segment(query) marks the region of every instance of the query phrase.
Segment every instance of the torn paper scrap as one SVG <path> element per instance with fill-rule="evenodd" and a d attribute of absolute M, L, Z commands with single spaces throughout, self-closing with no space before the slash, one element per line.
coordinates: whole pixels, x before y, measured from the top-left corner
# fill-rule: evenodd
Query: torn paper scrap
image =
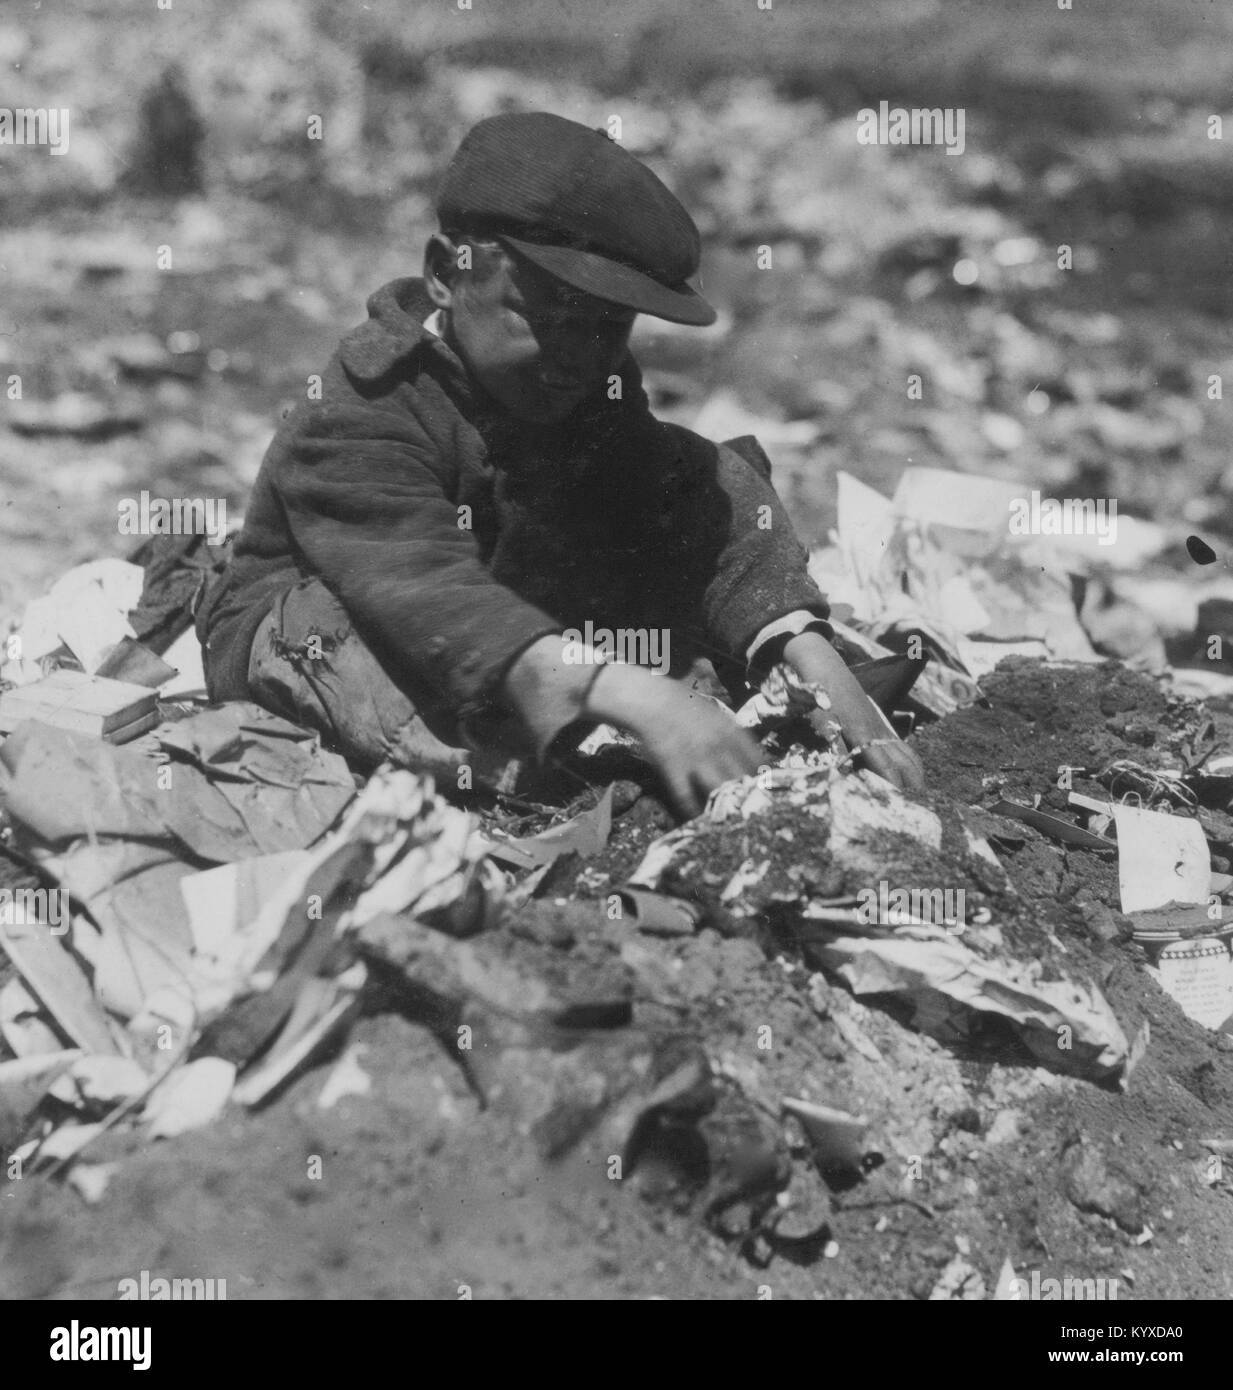
<path fill-rule="evenodd" d="M 52 935 L 43 927 L 0 924 L 0 945 L 29 988 L 66 1036 L 88 1052 L 108 1054 L 119 1050 L 106 1017 L 98 1003 L 83 970 L 58 937 Z"/>
<path fill-rule="evenodd" d="M 123 638 L 136 636 L 126 616 L 139 602 L 144 583 L 144 570 L 139 566 L 112 557 L 78 565 L 59 578 L 46 595 L 28 604 L 18 629 L 22 658 L 36 660 L 65 644 L 87 672 L 93 672 L 111 647 Z"/>
<path fill-rule="evenodd" d="M 983 960 L 963 944 L 941 933 L 934 940 L 843 938 L 829 942 L 811 942 L 806 950 L 847 982 L 855 995 L 886 994 L 909 998 L 917 1005 L 917 1025 L 930 1033 L 953 1036 L 966 1033 L 965 1013 L 991 1014 L 1006 1018 L 1035 1057 L 1051 1069 L 1100 1078 L 1120 1073 L 1130 1052 L 1128 1042 L 1106 999 L 1095 988 L 1071 981 L 1043 982 L 1031 979 L 1008 962 L 996 965 Z"/>
<path fill-rule="evenodd" d="M 356 1043 L 348 1047 L 332 1069 L 319 1094 L 317 1104 L 319 1109 L 330 1109 L 343 1098 L 349 1096 L 366 1096 L 372 1092 L 372 1077 L 363 1068 L 361 1060 L 368 1050 L 366 1044 Z"/>
<path fill-rule="evenodd" d="M 1063 817 L 1002 798 L 989 808 L 990 813 L 1021 821 L 1053 839 L 1081 848 L 1111 851 L 1118 847 L 1112 840 L 1079 826 Z"/>
<path fill-rule="evenodd" d="M 308 850 L 291 850 L 275 854 L 246 859 L 181 877 L 178 887 L 187 912 L 195 956 L 211 961 L 226 961 L 234 949 L 236 937 L 248 927 L 263 906 L 281 893 L 287 882 L 302 876 L 312 856 Z"/>
<path fill-rule="evenodd" d="M 155 736 L 176 762 L 162 766 L 131 747 L 119 748 L 86 736 L 33 723 L 23 724 L 0 748 L 6 806 L 27 848 L 90 836 L 169 841 L 214 864 L 305 847 L 318 838 L 355 794 L 354 781 L 343 758 L 321 749 L 318 737 L 250 706 L 229 704 L 165 727 Z"/>
<path fill-rule="evenodd" d="M 144 1116 L 149 1123 L 151 1137 L 172 1137 L 210 1123 L 221 1113 L 231 1094 L 235 1081 L 236 1069 L 233 1063 L 217 1058 L 201 1058 L 178 1069 L 154 1091 L 145 1107 Z"/>
<path fill-rule="evenodd" d="M 0 1063 L 0 1145 L 6 1153 L 20 1136 L 30 1116 L 55 1082 L 81 1054 L 77 1049 L 59 1051 L 42 1056 L 20 1058 Z"/>
<path fill-rule="evenodd" d="M 518 865 L 548 863 L 567 853 L 574 852 L 585 858 L 599 853 L 606 846 L 611 830 L 613 788 L 610 784 L 594 807 L 533 836 L 502 841 L 494 839 L 489 850 L 495 857 L 504 857 L 507 845 Z"/>
<path fill-rule="evenodd" d="M 189 626 L 163 654 L 163 660 L 177 672 L 161 685 L 160 694 L 163 699 L 205 698 L 207 693 L 202 650 L 195 628 Z"/>
<path fill-rule="evenodd" d="M 1233 959 L 1226 944 L 1217 937 L 1202 937 L 1170 943 L 1163 948 L 1154 966 L 1147 969 L 1190 1018 L 1210 1029 L 1218 1029 L 1233 1016 Z"/>
<path fill-rule="evenodd" d="M 1211 870 L 1209 849 L 1200 823 L 1195 819 L 1140 809 L 1126 805 L 1116 805 L 1113 813 L 1117 834 L 1121 910 L 1125 913 L 1150 910 L 1172 903 L 1206 904 L 1210 890 Z"/>
<path fill-rule="evenodd" d="M 119 1056 L 83 1056 L 75 1060 L 57 1084 L 54 1094 L 70 1103 L 89 1105 L 106 1109 L 137 1098 L 149 1088 L 153 1079 L 137 1061 Z"/>
<path fill-rule="evenodd" d="M 32 720 L 117 743 L 128 742 L 157 724 L 156 692 L 141 685 L 68 669 L 59 669 L 34 682 L 6 692 L 0 698 L 0 732 L 10 732 L 23 722 Z"/>
<path fill-rule="evenodd" d="M 16 1057 L 36 1056 L 58 1051 L 62 1044 L 40 1003 L 18 977 L 9 980 L 0 990 L 0 1035 Z"/>

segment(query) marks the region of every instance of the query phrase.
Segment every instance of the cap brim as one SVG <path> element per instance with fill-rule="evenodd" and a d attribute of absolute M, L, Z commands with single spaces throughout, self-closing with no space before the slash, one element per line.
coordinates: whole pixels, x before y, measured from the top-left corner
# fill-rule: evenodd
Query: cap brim
<path fill-rule="evenodd" d="M 716 321 L 717 312 L 688 285 L 673 289 L 636 270 L 592 252 L 528 241 L 505 235 L 498 235 L 498 240 L 524 256 L 535 265 L 572 287 L 606 301 L 675 323 L 706 327 Z"/>

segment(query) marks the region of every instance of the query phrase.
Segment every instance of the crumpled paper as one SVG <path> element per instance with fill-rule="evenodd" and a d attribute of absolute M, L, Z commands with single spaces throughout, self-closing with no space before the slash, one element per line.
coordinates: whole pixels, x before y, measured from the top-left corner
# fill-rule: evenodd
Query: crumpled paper
<path fill-rule="evenodd" d="M 747 700 L 736 713 L 736 722 L 743 728 L 753 728 L 780 720 L 811 716 L 820 711 L 825 712 L 831 708 L 831 700 L 822 688 L 803 681 L 791 667 L 781 663 L 772 668 L 756 693 Z"/>
<path fill-rule="evenodd" d="M 1040 1063 L 1052 1069 L 1099 1079 L 1118 1075 L 1126 1065 L 1131 1046 L 1108 1003 L 1095 987 L 1071 981 L 1043 982 L 1033 978 L 1030 968 L 1011 961 L 989 962 L 944 931 L 924 926 L 904 929 L 885 939 L 847 938 L 807 943 L 806 951 L 823 966 L 842 977 L 856 995 L 893 995 L 915 1003 L 917 1027 L 946 1041 L 965 1034 L 973 1014 L 992 1014 L 1006 1019 Z"/>
<path fill-rule="evenodd" d="M 888 650 L 899 647 L 913 633 L 941 660 L 922 675 L 915 696 L 939 715 L 973 701 L 979 694 L 971 678 L 985 674 L 1005 655 L 1031 651 L 1062 660 L 1098 660 L 1075 608 L 1069 573 L 1088 568 L 1055 543 L 1059 538 L 1010 534 L 1010 502 L 1029 496 L 1026 485 L 945 470 L 911 467 L 904 472 L 893 498 L 886 498 L 848 474 L 839 474 L 836 544 L 813 554 L 810 569 L 835 603 L 851 606 L 855 627 Z"/>
<path fill-rule="evenodd" d="M 275 983 L 271 956 L 289 921 L 303 912 L 309 884 L 318 870 L 348 846 L 366 847 L 368 854 L 354 903 L 337 918 L 340 936 L 383 914 L 408 913 L 425 923 L 448 925 L 445 916 L 475 908 L 482 915 L 495 913 L 503 892 L 503 876 L 486 860 L 486 846 L 475 817 L 438 797 L 431 778 L 386 767 L 378 770 L 352 803 L 337 829 L 300 856 L 280 856 L 274 873 L 261 873 L 261 865 L 252 865 L 254 898 L 246 916 L 236 900 L 237 880 L 211 871 L 189 878 L 183 887 L 198 947 L 194 959 L 203 1012 L 216 1013 L 247 987 L 266 989 Z M 234 924 L 228 933 L 208 924 L 212 896 L 217 895 L 219 918 Z"/>
<path fill-rule="evenodd" d="M 194 873 L 160 849 L 165 867 L 175 867 L 154 910 L 142 917 L 139 899 L 113 900 L 129 857 L 150 847 L 120 838 L 94 843 L 101 855 L 77 865 L 79 889 L 98 879 L 93 901 L 105 904 L 101 933 L 81 917 L 74 920 L 72 945 L 93 972 L 93 986 L 59 939 L 41 932 L 38 939 L 71 964 L 84 1003 L 97 1011 L 100 1000 L 129 1023 L 115 1035 L 131 1056 L 120 1056 L 105 1033 L 89 1051 L 64 1054 L 70 1069 L 46 1068 L 57 1098 L 88 1115 L 117 1106 L 132 1108 L 148 1093 L 143 1116 L 153 1136 L 177 1134 L 212 1122 L 229 1101 L 258 1105 L 343 1032 L 358 1014 L 367 971 L 343 938 L 374 918 L 401 923 L 387 914 L 415 912 L 411 927 L 437 946 L 466 948 L 425 923 L 461 934 L 486 924 L 499 905 L 505 879 L 489 861 L 476 819 L 437 797 L 432 780 L 386 767 L 376 773 L 334 830 L 312 846 Z M 29 1051 L 22 1064 L 43 1076 L 42 1055 L 59 1046 L 53 1033 L 24 1019 L 40 1002 L 14 980 L 0 998 L 0 1024 Z M 45 1134 L 40 1154 L 67 1163 L 102 1130 L 99 1125 L 68 1125 Z M 5 1122 L 14 1134 L 48 1087 L 23 1095 Z M 38 967 L 41 956 L 30 964 L 37 986 L 58 1003 L 60 976 Z M 210 1046 L 215 1037 L 235 1043 L 247 1036 L 269 1047 L 253 1066 L 251 1048 Z M 220 740 L 192 743 L 204 760 L 220 756 Z M 75 850 L 92 846 L 78 840 L 61 859 L 71 871 Z"/>
<path fill-rule="evenodd" d="M 222 863 L 302 850 L 320 836 L 355 794 L 354 781 L 343 759 L 321 749 L 317 736 L 248 704 L 233 704 L 198 715 L 160 731 L 154 737 L 179 760 L 161 763 L 136 750 L 34 723 L 22 726 L 0 749 L 0 791 L 22 849 L 87 909 L 103 933 L 93 953 L 94 993 L 104 1006 L 125 1019 L 138 1015 L 149 998 L 168 988 L 195 998 L 198 990 L 191 923 L 179 885 L 201 862 Z"/>
<path fill-rule="evenodd" d="M 827 842 L 829 853 L 850 867 L 873 873 L 881 870 L 879 838 L 889 835 L 913 840 L 932 851 L 941 848 L 942 822 L 934 812 L 903 796 L 886 781 L 869 772 L 842 773 L 840 760 L 828 752 L 791 752 L 781 765 L 766 768 L 755 774 L 723 783 L 712 793 L 702 815 L 653 841 L 628 883 L 635 888 L 658 889 L 670 868 L 688 858 L 705 854 L 705 843 L 718 827 L 737 821 L 748 822 L 769 812 L 776 803 L 790 805 L 826 823 L 818 832 Z"/>
<path fill-rule="evenodd" d="M 585 858 L 597 854 L 606 846 L 611 832 L 613 788 L 608 786 L 594 807 L 535 835 L 521 838 L 490 838 L 489 850 L 495 857 L 505 859 L 521 868 L 549 864 L 565 854 L 576 853 Z"/>
<path fill-rule="evenodd" d="M 162 764 L 129 747 L 116 747 L 93 738 L 33 723 L 20 727 L 0 749 L 0 794 L 24 841 L 52 845 L 82 837 L 112 837 L 171 842 L 205 860 L 216 863 L 303 847 L 321 833 L 354 795 L 354 781 L 343 758 L 320 748 L 319 737 L 249 704 L 236 702 L 160 729 L 153 736 L 173 757 Z"/>
<path fill-rule="evenodd" d="M 13 633 L 19 643 L 20 660 L 8 662 L 0 672 L 4 679 L 23 684 L 43 673 L 38 660 L 55 652 L 63 643 L 87 672 L 95 672 L 113 646 L 124 639 L 136 636 L 127 615 L 139 602 L 145 575 L 140 567 L 112 557 L 80 564 L 61 576 L 45 595 L 30 602 Z"/>
<path fill-rule="evenodd" d="M 916 1026 L 950 1041 L 967 1034 L 976 1015 L 1004 1017 L 1043 1065 L 1097 1079 L 1124 1072 L 1131 1050 L 1107 1001 L 1096 987 L 1072 980 L 1041 982 L 1037 965 L 1008 960 L 994 944 L 1000 938 L 993 927 L 979 933 L 981 952 L 958 939 L 959 931 L 978 924 L 973 917 L 954 925 L 927 918 L 896 928 L 894 922 L 871 923 L 835 899 L 812 899 L 803 893 L 791 901 L 802 926 L 801 945 L 809 959 L 843 978 L 855 993 L 904 997 L 916 1005 Z M 712 836 L 739 832 L 750 853 L 719 897 L 732 915 L 748 917 L 786 900 L 758 888 L 770 864 L 756 856 L 776 854 L 777 836 L 758 838 L 756 822 L 778 806 L 790 805 L 818 819 L 817 840 L 809 839 L 808 852 L 870 886 L 887 877 L 890 847 L 912 859 L 917 845 L 926 859 L 941 852 L 947 829 L 941 817 L 870 773 L 844 774 L 830 755 L 810 754 L 716 788 L 702 816 L 653 842 L 629 882 L 634 888 L 655 890 L 688 877 L 691 864 L 706 864 Z M 950 853 L 964 856 L 958 867 L 976 882 L 1004 874 L 990 848 L 961 820 L 950 828 Z M 800 858 L 802 828 L 786 854 Z"/>

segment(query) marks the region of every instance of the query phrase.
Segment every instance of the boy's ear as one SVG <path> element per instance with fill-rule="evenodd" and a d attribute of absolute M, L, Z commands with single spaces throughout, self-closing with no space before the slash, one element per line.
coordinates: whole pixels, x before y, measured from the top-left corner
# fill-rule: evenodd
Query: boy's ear
<path fill-rule="evenodd" d="M 424 255 L 423 277 L 426 294 L 437 308 L 448 309 L 451 304 L 458 274 L 458 247 L 446 234 L 438 232 L 431 235 L 426 243 Z"/>

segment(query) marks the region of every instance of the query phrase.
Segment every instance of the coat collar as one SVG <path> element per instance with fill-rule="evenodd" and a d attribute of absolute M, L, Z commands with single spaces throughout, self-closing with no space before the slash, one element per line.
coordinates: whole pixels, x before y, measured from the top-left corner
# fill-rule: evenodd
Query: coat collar
<path fill-rule="evenodd" d="M 462 362 L 443 340 L 422 326 L 435 307 L 425 292 L 423 279 L 407 277 L 391 281 L 372 294 L 367 301 L 369 320 L 343 337 L 338 353 L 345 370 L 357 381 L 378 382 L 418 351 L 430 353 L 436 361 L 433 374 L 489 443 L 544 451 L 546 458 L 554 444 L 583 442 L 593 452 L 613 447 L 622 435 L 636 425 L 645 426 L 650 419 L 639 367 L 628 353 L 619 369 L 623 384 L 622 405 L 614 410 L 608 400 L 593 401 L 563 425 L 542 426 L 515 421 L 473 385 Z"/>
<path fill-rule="evenodd" d="M 370 296 L 367 302 L 369 320 L 346 335 L 339 346 L 342 365 L 356 379 L 374 382 L 384 376 L 422 345 L 439 343 L 437 339 L 423 328 L 423 321 L 434 307 L 423 290 L 423 281 L 416 278 L 403 278 L 388 283 Z"/>

